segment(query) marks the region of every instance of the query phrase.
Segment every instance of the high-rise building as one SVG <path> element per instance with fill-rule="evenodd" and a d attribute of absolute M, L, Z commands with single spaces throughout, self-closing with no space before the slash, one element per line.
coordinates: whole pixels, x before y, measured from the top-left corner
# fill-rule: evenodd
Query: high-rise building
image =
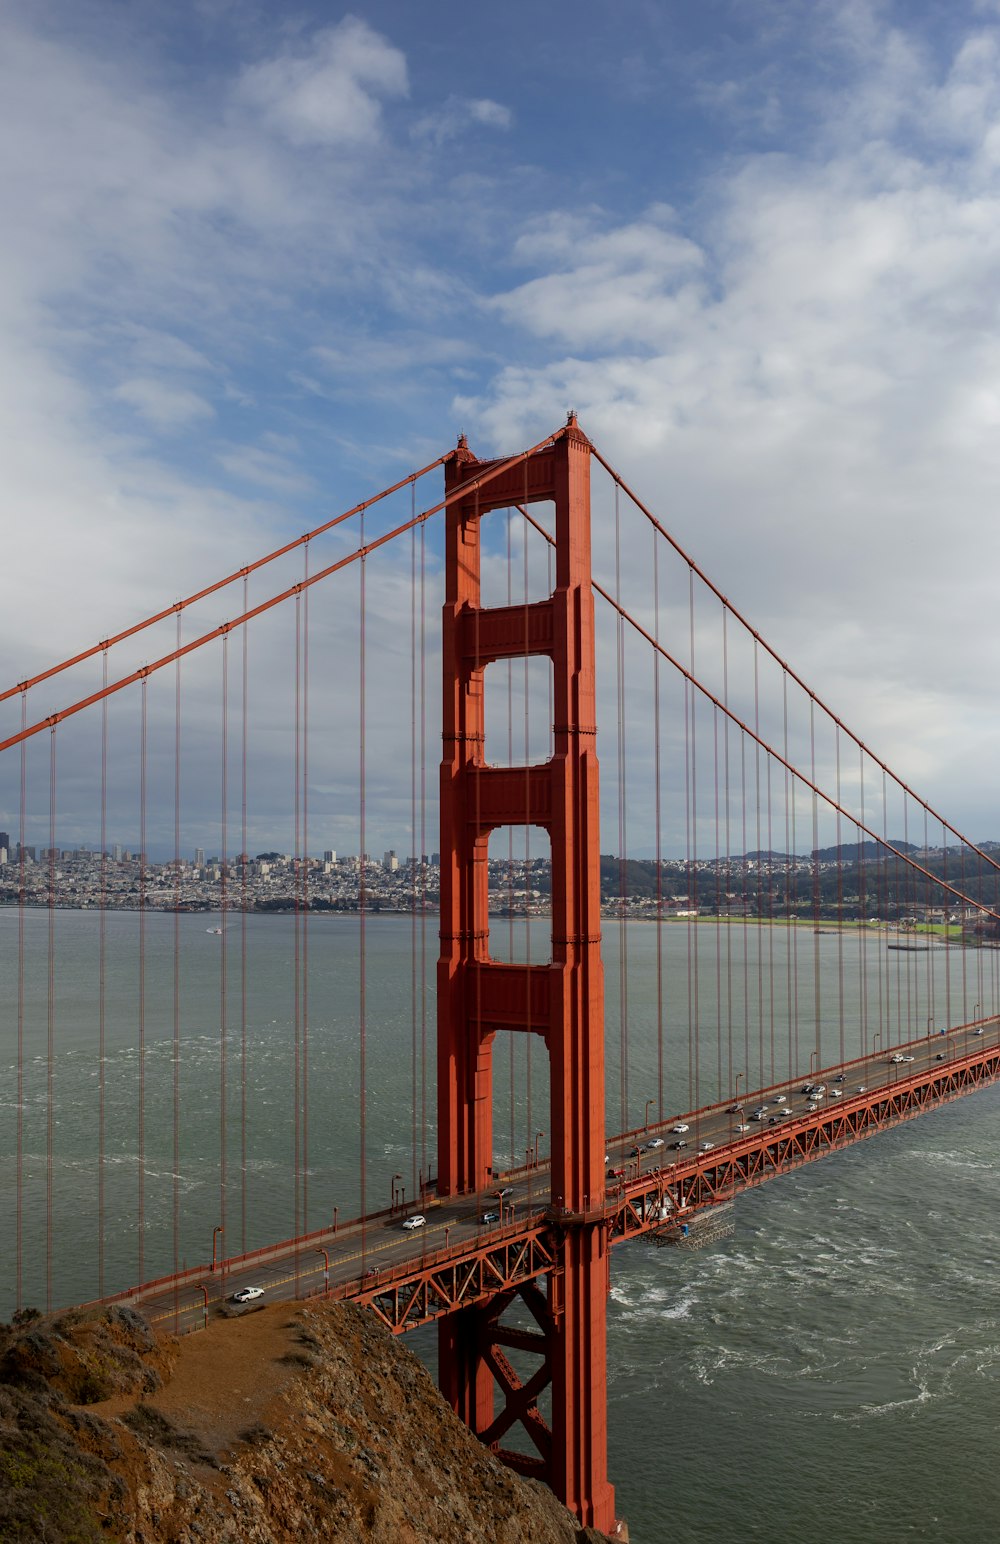
<path fill-rule="evenodd" d="M 6 849 L 9 852 L 11 848 L 10 836 L 8 832 L 4 831 L 0 831 L 0 848 Z"/>
<path fill-rule="evenodd" d="M 388 872 L 394 872 L 398 870 L 399 866 L 399 862 L 395 850 L 389 850 L 384 853 L 383 864 L 384 869 Z"/>
<path fill-rule="evenodd" d="M 194 856 L 194 866 L 198 868 L 203 868 L 205 865 L 205 854 L 204 849 L 196 848 Z"/>
<path fill-rule="evenodd" d="M 335 864 L 337 860 L 336 850 L 325 850 L 323 854 L 323 861 L 327 864 Z"/>
<path fill-rule="evenodd" d="M 121 844 L 113 844 L 111 853 L 112 861 L 121 863 L 123 850 Z"/>

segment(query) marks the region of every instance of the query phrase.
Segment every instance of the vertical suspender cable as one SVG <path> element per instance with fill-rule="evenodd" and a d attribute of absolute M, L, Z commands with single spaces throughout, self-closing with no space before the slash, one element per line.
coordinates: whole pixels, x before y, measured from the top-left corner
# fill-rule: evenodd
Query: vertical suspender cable
<path fill-rule="evenodd" d="M 867 944 L 868 938 L 867 921 L 870 905 L 867 895 L 867 862 L 858 862 L 859 882 L 858 926 L 859 1012 L 860 1049 L 867 1052 L 868 1040 L 868 992 L 867 969 L 868 965 Z M 862 825 L 867 824 L 867 817 L 865 801 L 865 762 L 864 751 L 859 750 L 859 805 Z M 864 846 L 863 832 L 859 831 L 859 845 Z"/>
<path fill-rule="evenodd" d="M 17 1193 L 16 1216 L 16 1307 L 23 1307 L 23 1245 L 24 1065 L 25 970 L 26 797 L 27 775 L 26 770 L 27 740 L 22 738 L 20 746 L 20 786 L 18 864 L 18 956 L 17 979 L 17 1130 L 16 1185 Z M 27 728 L 27 690 L 21 692 L 21 732 Z"/>
<path fill-rule="evenodd" d="M 293 1117 L 294 1164 L 293 1187 L 294 1236 L 297 1240 L 302 1234 L 301 1198 L 301 1000 L 300 991 L 301 969 L 300 908 L 299 868 L 301 847 L 301 676 L 302 630 L 302 595 L 299 591 L 295 597 L 295 664 L 293 750 L 293 1055 L 294 1112 Z"/>
<path fill-rule="evenodd" d="M 812 797 L 813 896 L 814 1048 L 817 1066 L 822 1065 L 821 1048 L 821 997 L 819 929 L 821 902 L 819 844 L 819 811 L 817 794 L 813 790 Z M 810 763 L 811 781 L 815 790 L 816 778 L 815 711 L 815 701 L 810 697 Z"/>
<path fill-rule="evenodd" d="M 529 553 L 528 544 L 529 528 L 525 524 L 521 530 L 523 561 L 523 591 L 524 595 L 523 628 L 524 657 L 523 661 L 525 794 L 526 810 L 530 805 L 530 707 L 529 684 Z M 530 1010 L 531 995 L 529 990 L 527 997 L 529 1006 L 527 1033 L 523 1036 L 526 1072 L 526 1144 L 533 1146 L 534 1125 L 532 1091 L 532 1040 Z M 532 958 L 530 918 L 526 909 L 525 924 L 526 966 L 530 969 Z M 526 823 L 524 828 L 525 858 L 525 870 L 527 874 L 530 855 L 530 828 Z M 524 487 L 523 494 L 526 507 L 528 490 L 528 465 L 526 460 L 523 464 Z"/>
<path fill-rule="evenodd" d="M 722 882 L 720 827 L 719 724 L 719 709 L 713 703 L 712 712 L 713 740 L 713 779 L 715 840 L 713 853 L 715 884 L 715 963 L 716 967 L 715 994 L 716 1041 L 717 1049 L 716 1084 L 716 1098 L 720 1098 L 724 1087 L 731 1092 L 733 1087 L 732 1046 L 730 1042 L 726 1081 L 724 1081 L 721 946 Z"/>
<path fill-rule="evenodd" d="M 248 890 L 248 644 L 249 627 L 241 628 L 242 657 L 241 704 L 241 857 L 240 986 L 241 1023 L 240 1077 L 241 1252 L 245 1254 L 248 1248 L 247 1228 L 247 920 L 249 899 Z M 248 574 L 243 575 L 243 611 L 248 610 Z"/>
<path fill-rule="evenodd" d="M 302 764 L 302 845 L 301 872 L 302 956 L 301 988 L 302 1010 L 301 1016 L 302 1036 L 302 1231 L 309 1232 L 309 922 L 310 900 L 309 877 L 309 737 L 309 613 L 311 589 L 308 585 L 310 554 L 310 544 L 306 541 L 304 549 L 303 636 Z"/>
<path fill-rule="evenodd" d="M 105 1145 L 106 1109 L 106 991 L 107 911 L 107 785 L 108 763 L 108 700 L 102 700 L 101 745 L 100 848 L 100 886 L 98 956 L 98 1214 L 97 1222 L 98 1272 L 98 1298 L 105 1296 L 104 1256 L 106 1227 Z M 102 653 L 103 686 L 108 686 L 108 659 L 106 648 Z"/>
<path fill-rule="evenodd" d="M 509 1128 L 508 1143 L 509 1163 L 516 1165 L 516 1035 L 508 1034 L 509 1067 Z M 513 907 L 514 843 L 514 827 L 512 823 L 507 830 L 508 844 L 507 863 L 508 885 L 508 956 L 513 962 L 514 956 L 515 923 Z M 506 660 L 507 686 L 507 766 L 512 766 L 514 761 L 513 740 L 513 656 Z M 512 512 L 508 509 L 506 525 L 506 600 L 508 608 L 512 607 L 513 599 L 512 570 Z"/>
<path fill-rule="evenodd" d="M 181 662 L 179 657 L 175 664 L 174 699 L 174 905 L 172 933 L 173 953 L 172 1006 L 173 1010 L 172 1041 L 172 1256 L 174 1275 L 181 1269 L 180 1228 L 180 945 L 181 860 L 180 855 L 181 757 Z M 176 642 L 178 649 L 181 643 L 182 615 L 179 609 L 176 618 Z M 175 1314 L 179 1307 L 179 1299 L 175 1295 Z"/>
<path fill-rule="evenodd" d="M 747 1082 L 751 1081 L 750 1037 L 749 924 L 749 885 L 747 821 L 746 754 L 746 732 L 740 730 L 740 789 L 741 805 L 740 818 L 741 852 L 741 883 L 743 1006 L 743 1022 L 744 1060 Z"/>
<path fill-rule="evenodd" d="M 733 1009 L 732 942 L 733 930 L 731 918 L 732 866 L 730 769 L 730 754 L 728 700 L 728 609 L 723 606 L 722 619 L 723 710 L 724 810 L 726 861 L 725 866 L 725 883 L 727 899 L 727 911 L 731 914 L 726 926 L 726 1011 L 730 1064 L 733 1064 Z M 744 1080 L 748 1074 L 749 1068 L 744 1064 Z"/>
<path fill-rule="evenodd" d="M 840 807 L 842 802 L 840 726 L 835 724 L 834 734 L 835 754 L 835 789 L 838 808 L 835 815 L 837 866 L 837 928 L 838 1000 L 838 1025 L 839 1029 L 838 1062 L 842 1066 L 845 1060 L 845 989 L 843 935 L 844 911 L 843 880 L 843 851 Z"/>
<path fill-rule="evenodd" d="M 689 866 L 691 899 L 688 909 L 691 914 L 688 921 L 689 963 L 691 990 L 691 1011 L 695 1053 L 694 1080 L 694 1108 L 701 1108 L 701 1068 L 699 966 L 699 939 L 697 914 L 699 901 L 698 867 L 697 786 L 697 717 L 698 701 L 697 694 L 692 691 L 690 695 L 691 710 L 690 721 L 690 831 Z M 695 678 L 695 630 L 694 569 L 688 566 L 689 651 L 691 676 Z"/>
<path fill-rule="evenodd" d="M 797 931 L 795 921 L 797 911 L 794 905 L 794 895 L 796 871 L 794 829 L 794 789 L 786 766 L 784 770 L 784 823 L 785 879 L 785 962 L 786 976 L 785 989 L 787 1022 L 786 1029 L 786 1073 L 793 1076 L 798 1069 L 797 1045 L 794 1038 L 797 1030 L 793 986 L 794 975 L 793 962 L 793 951 L 797 943 Z M 787 671 L 782 669 L 782 684 L 783 755 L 786 763 L 789 759 L 788 697 L 788 682 Z"/>
<path fill-rule="evenodd" d="M 762 925 L 761 864 L 761 749 L 759 741 L 760 731 L 759 670 L 759 650 L 757 640 L 753 640 L 754 731 L 755 735 L 754 757 L 755 811 L 755 844 L 757 854 L 754 885 L 756 922 L 757 990 L 760 1087 L 771 1080 L 765 1074 L 764 1037 L 764 1010 L 763 1003 L 764 983 Z"/>
<path fill-rule="evenodd" d="M 359 1029 L 360 1157 L 360 1194 L 362 1221 L 362 1269 L 365 1261 L 367 1238 L 367 1113 L 366 976 L 366 673 L 366 559 L 363 553 L 359 561 L 359 829 L 360 833 L 359 870 Z M 363 509 L 360 518 L 359 546 L 365 546 L 365 522 Z"/>
<path fill-rule="evenodd" d="M 427 773 L 426 694 L 426 557 L 425 526 L 421 523 L 420 530 L 420 834 L 421 872 L 421 990 L 420 994 L 421 1012 L 421 1173 L 428 1179 L 427 1118 L 427 995 L 428 991 L 427 952 L 427 884 L 428 877 L 426 829 L 427 803 L 426 793 Z"/>
<path fill-rule="evenodd" d="M 55 1124 L 54 1101 L 55 1045 L 55 959 L 56 943 L 55 920 L 56 890 L 56 729 L 54 725 L 50 732 L 48 891 L 48 946 L 46 1094 L 46 1311 L 51 1313 L 53 1305 L 53 1270 L 54 1136 Z"/>
<path fill-rule="evenodd" d="M 664 1118 L 663 919 L 662 847 L 660 681 L 660 655 L 658 649 L 653 648 L 654 742 L 654 804 L 656 883 L 656 980 L 657 1002 L 657 1108 L 659 1121 Z M 659 644 L 660 605 L 659 584 L 659 537 L 654 527 L 652 531 L 653 564 L 654 639 Z"/>
<path fill-rule="evenodd" d="M 148 699 L 148 678 L 143 676 L 141 683 L 140 737 L 140 829 L 139 852 L 139 1001 L 138 1005 L 139 1027 L 138 1172 L 138 1283 L 142 1284 L 145 1278 L 145 1066 L 146 1055 L 145 1032 L 146 854 Z"/>
<path fill-rule="evenodd" d="M 777 1081 L 775 1050 L 775 979 L 774 956 L 774 859 L 773 836 L 772 771 L 773 758 L 769 755 L 765 757 L 766 771 L 767 831 L 767 931 L 769 1002 L 770 1066 L 771 1083 Z"/>
<path fill-rule="evenodd" d="M 624 622 L 619 608 L 616 620 L 617 761 L 618 798 L 619 942 L 619 982 L 621 1131 L 629 1130 L 628 1046 L 628 962 L 626 908 L 627 877 L 626 873 L 625 774 L 625 711 L 624 688 Z M 614 493 L 615 543 L 615 600 L 620 609 L 621 603 L 621 522 L 619 489 L 616 482 Z"/>
<path fill-rule="evenodd" d="M 411 904 L 411 1161 L 410 1189 L 418 1205 L 422 1199 L 418 1186 L 418 1006 L 418 955 L 419 863 L 417 805 L 418 756 L 417 651 L 417 533 L 414 527 L 410 534 L 410 769 L 410 810 L 411 856 L 410 886 Z M 415 514 L 415 489 L 411 489 L 411 516 Z"/>
<path fill-rule="evenodd" d="M 228 651 L 229 632 L 222 636 L 221 727 L 220 830 L 220 923 L 222 930 L 220 939 L 219 1008 L 219 1089 L 220 1107 L 219 1130 L 219 1221 L 224 1255 L 229 1253 L 226 1229 L 227 1219 L 227 1117 L 228 1089 L 227 1082 L 228 976 L 227 931 L 228 871 Z"/>

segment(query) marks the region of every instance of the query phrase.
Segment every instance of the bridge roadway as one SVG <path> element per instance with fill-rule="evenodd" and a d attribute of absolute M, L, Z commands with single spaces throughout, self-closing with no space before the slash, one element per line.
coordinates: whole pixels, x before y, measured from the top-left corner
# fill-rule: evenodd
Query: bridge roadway
<path fill-rule="evenodd" d="M 616 1171 L 586 1217 L 607 1217 L 612 1244 L 662 1228 L 682 1212 L 686 1215 L 1000 1078 L 1000 1017 L 991 1017 L 761 1090 L 610 1138 L 607 1169 Z M 244 1311 L 231 1303 L 232 1294 L 247 1286 L 263 1288 L 263 1303 L 323 1295 L 370 1304 L 397 1333 L 558 1266 L 558 1231 L 549 1225 L 560 1204 L 548 1194 L 548 1165 L 542 1163 L 497 1177 L 496 1190 L 441 1200 L 429 1194 L 420 1205 L 426 1224 L 411 1230 L 402 1225 L 418 1206 L 395 1209 L 237 1257 L 120 1293 L 112 1301 L 131 1303 L 161 1330 L 180 1332 L 206 1325 L 209 1313 Z M 826 1085 L 821 1097 L 810 1099 L 802 1090 L 807 1081 Z M 501 1222 L 483 1222 L 485 1215 L 502 1211 Z"/>

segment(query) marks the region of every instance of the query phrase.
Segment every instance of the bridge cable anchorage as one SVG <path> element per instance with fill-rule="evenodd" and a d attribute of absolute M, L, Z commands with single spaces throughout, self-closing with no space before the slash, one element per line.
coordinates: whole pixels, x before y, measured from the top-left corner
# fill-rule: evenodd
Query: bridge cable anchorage
<path fill-rule="evenodd" d="M 447 453 L 378 494 L 323 523 L 304 535 L 268 553 L 262 557 L 142 620 L 11 688 L 0 691 L 0 702 L 14 695 L 55 676 L 178 613 L 235 582 L 272 563 L 313 539 L 329 531 L 371 506 L 433 471 L 447 460 Z"/>
<path fill-rule="evenodd" d="M 128 674 L 19 732 L 0 740 L 0 752 L 59 723 L 172 663 L 177 659 L 204 647 L 229 630 L 247 625 L 250 621 L 284 603 L 305 587 L 301 584 L 291 586 L 179 648 Z M 458 500 L 464 491 L 461 485 L 444 499 L 404 523 L 311 575 L 307 584 L 311 587 L 385 546 L 417 524 L 423 523 Z M 531 449 L 493 465 L 476 480 L 483 484 L 490 482 L 549 443 L 545 440 Z M 73 658 L 58 669 L 63 669 L 78 662 Z M 98 650 L 93 649 L 78 658 L 89 657 Z M 163 614 L 172 615 L 172 607 Z"/>

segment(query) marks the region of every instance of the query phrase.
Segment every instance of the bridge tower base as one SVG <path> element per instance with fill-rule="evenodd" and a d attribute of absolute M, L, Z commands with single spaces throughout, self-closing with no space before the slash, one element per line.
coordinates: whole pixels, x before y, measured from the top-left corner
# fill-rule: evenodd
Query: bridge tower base
<path fill-rule="evenodd" d="M 439 1192 L 448 1195 L 489 1191 L 493 1164 L 492 1051 L 498 1029 L 542 1036 L 550 1061 L 551 1219 L 559 1262 L 544 1285 L 527 1281 L 516 1296 L 534 1327 L 502 1325 L 515 1294 L 500 1294 L 487 1305 L 453 1314 L 440 1325 L 439 1357 L 441 1390 L 474 1431 L 516 1468 L 544 1479 L 582 1523 L 610 1533 L 614 1525 L 614 1493 L 607 1476 L 606 1369 L 607 1229 L 604 1214 L 605 1145 L 603 979 L 600 952 L 599 799 L 595 714 L 593 601 L 590 566 L 590 444 L 572 417 L 550 443 L 479 486 L 476 474 L 497 464 L 477 462 L 462 440 L 445 469 L 447 494 L 469 490 L 448 504 L 443 649 L 444 706 L 441 781 L 441 951 L 438 968 Z M 492 829 L 536 824 L 550 834 L 552 875 L 552 958 L 545 966 L 494 962 L 489 951 L 487 846 Z M 551 760 L 532 767 L 499 767 L 485 764 L 484 675 L 488 663 L 528 655 L 548 656 L 553 666 L 554 742 Z M 547 600 L 488 609 L 480 605 L 480 521 L 489 511 L 549 501 L 555 508 L 555 588 Z M 523 1382 L 506 1353 L 510 1349 L 538 1356 L 537 1369 Z M 535 1450 L 529 1456 L 503 1447 L 504 1437 L 516 1424 Z M 552 1423 L 545 1421 L 536 1401 L 549 1388 Z"/>

